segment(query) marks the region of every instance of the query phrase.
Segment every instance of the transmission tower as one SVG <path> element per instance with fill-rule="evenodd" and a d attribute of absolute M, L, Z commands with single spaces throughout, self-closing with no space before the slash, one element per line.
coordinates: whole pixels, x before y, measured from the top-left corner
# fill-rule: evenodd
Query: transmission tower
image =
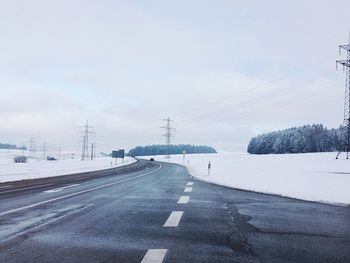
<path fill-rule="evenodd" d="M 166 153 L 165 158 L 168 159 L 170 158 L 169 149 L 170 151 L 171 140 L 174 136 L 173 132 L 175 131 L 175 127 L 174 129 L 171 124 L 174 121 L 169 118 L 166 119 L 163 119 L 163 126 L 160 128 L 164 130 L 163 138 L 164 137 L 165 137 L 166 149 Z M 164 123 L 165 121 L 165 125 Z"/>
<path fill-rule="evenodd" d="M 45 160 L 47 156 L 46 157 L 47 143 L 43 143 L 42 152 L 43 150 L 43 159 Z"/>
<path fill-rule="evenodd" d="M 31 137 L 30 140 L 29 153 L 30 151 L 30 158 L 34 159 L 36 155 L 36 145 L 35 138 L 33 137 Z"/>
<path fill-rule="evenodd" d="M 342 50 L 345 50 L 347 54 L 347 59 L 345 60 L 337 60 L 336 62 L 337 66 L 339 64 L 343 66 L 343 70 L 346 71 L 345 93 L 344 110 L 344 125 L 346 128 L 346 144 L 345 148 L 346 154 L 346 159 L 349 159 L 350 143 L 350 35 L 349 37 L 349 43 L 344 45 L 339 45 L 339 52 L 340 54 Z M 341 152 L 338 152 L 336 159 L 337 159 Z"/>
<path fill-rule="evenodd" d="M 80 133 L 82 133 L 82 149 L 81 160 L 83 161 L 87 159 L 89 159 L 89 135 L 93 133 L 92 131 L 93 127 L 88 125 L 88 121 L 85 122 L 87 123 L 83 126 L 80 127 L 84 130 Z"/>

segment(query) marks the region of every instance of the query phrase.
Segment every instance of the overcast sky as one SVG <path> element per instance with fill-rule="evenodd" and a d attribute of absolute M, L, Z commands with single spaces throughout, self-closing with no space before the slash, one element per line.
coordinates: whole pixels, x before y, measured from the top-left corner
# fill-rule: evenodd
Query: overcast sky
<path fill-rule="evenodd" d="M 79 129 L 87 119 L 94 128 L 98 150 L 102 151 L 163 142 L 160 128 L 163 118 L 171 117 L 177 130 L 173 143 L 207 144 L 223 151 L 244 151 L 251 136 L 264 132 L 311 123 L 321 123 L 331 128 L 342 124 L 345 75 L 342 70 L 335 70 L 335 60 L 345 57 L 338 54 L 338 45 L 347 43 L 350 27 L 350 0 L 238 1 L 146 1 L 85 0 L 35 1 L 0 0 L 0 141 L 19 144 L 28 143 L 31 136 L 35 137 L 38 143 L 46 142 L 50 145 L 59 145 L 64 149 L 76 149 L 80 146 Z"/>

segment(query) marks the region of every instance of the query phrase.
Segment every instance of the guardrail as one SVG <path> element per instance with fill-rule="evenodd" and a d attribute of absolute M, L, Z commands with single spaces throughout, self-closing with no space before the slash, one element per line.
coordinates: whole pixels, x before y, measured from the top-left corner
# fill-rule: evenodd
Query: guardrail
<path fill-rule="evenodd" d="M 140 170 L 146 166 L 149 162 L 144 160 L 136 159 L 136 162 L 122 166 L 116 167 L 100 170 L 85 172 L 50 177 L 30 179 L 25 180 L 8 182 L 4 183 L 0 183 L 1 188 L 0 193 L 1 195 L 1 190 L 8 190 L 5 185 L 11 185 L 11 189 L 16 189 L 20 190 L 22 186 L 23 187 L 29 187 L 36 186 L 40 187 L 41 184 L 44 188 L 48 184 L 52 183 L 53 184 L 59 184 L 70 183 L 73 181 L 85 180 L 95 178 L 114 175 L 121 173 L 135 171 Z"/>

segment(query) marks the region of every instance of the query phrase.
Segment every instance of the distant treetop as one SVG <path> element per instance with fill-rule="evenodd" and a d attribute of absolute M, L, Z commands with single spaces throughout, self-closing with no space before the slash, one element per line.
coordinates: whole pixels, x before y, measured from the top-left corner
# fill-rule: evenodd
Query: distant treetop
<path fill-rule="evenodd" d="M 130 150 L 127 155 L 130 156 L 143 156 L 156 155 L 177 154 L 182 154 L 185 150 L 187 154 L 200 153 L 217 153 L 217 152 L 213 147 L 207 146 L 201 146 L 185 144 L 181 144 L 179 145 L 169 145 L 171 146 L 163 145 L 154 145 L 142 146 L 138 146 Z"/>
<path fill-rule="evenodd" d="M 24 147 L 26 146 L 18 147 L 15 145 L 10 144 L 6 144 L 0 143 L 0 149 L 14 149 L 25 150 L 28 148 Z"/>

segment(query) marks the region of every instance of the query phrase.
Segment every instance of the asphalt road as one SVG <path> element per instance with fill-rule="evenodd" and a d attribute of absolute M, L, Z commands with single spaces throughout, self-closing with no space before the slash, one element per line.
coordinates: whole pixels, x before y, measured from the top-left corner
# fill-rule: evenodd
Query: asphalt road
<path fill-rule="evenodd" d="M 0 184 L 0 262 L 189 262 L 350 262 L 350 208 L 321 204 L 227 188 L 198 181 L 190 177 L 185 168 L 174 164 L 146 162 L 141 161 L 138 165 L 122 171 L 110 171 L 103 176 L 93 175 L 74 175 L 61 180 L 36 180 L 35 183 Z"/>

